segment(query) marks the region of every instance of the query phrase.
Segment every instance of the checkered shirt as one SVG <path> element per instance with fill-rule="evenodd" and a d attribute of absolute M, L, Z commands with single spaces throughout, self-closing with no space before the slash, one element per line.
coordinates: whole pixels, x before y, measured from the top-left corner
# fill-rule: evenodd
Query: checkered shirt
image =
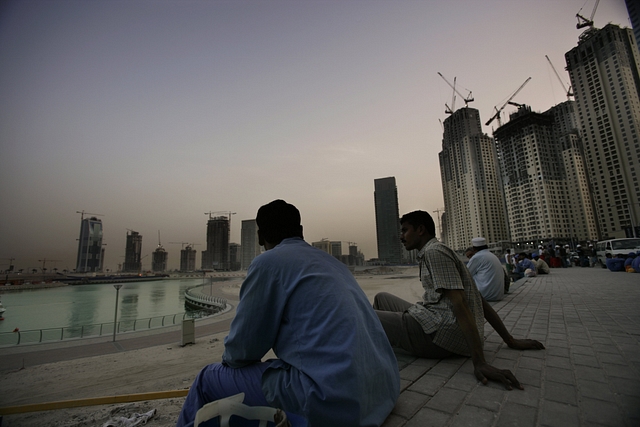
<path fill-rule="evenodd" d="M 440 347 L 457 354 L 468 356 L 472 355 L 463 334 L 453 312 L 453 305 L 449 299 L 443 297 L 442 289 L 460 289 L 464 290 L 469 307 L 475 319 L 481 342 L 484 338 L 484 317 L 481 296 L 467 268 L 460 260 L 455 252 L 434 238 L 425 244 L 418 254 L 421 282 L 424 289 L 423 300 L 417 303 L 408 309 L 408 313 L 418 321 L 427 335 L 436 332 L 433 342 Z"/>

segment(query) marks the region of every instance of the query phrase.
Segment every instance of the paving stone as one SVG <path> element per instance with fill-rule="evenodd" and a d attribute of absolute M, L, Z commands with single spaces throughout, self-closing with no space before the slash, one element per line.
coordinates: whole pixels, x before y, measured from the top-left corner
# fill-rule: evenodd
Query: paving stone
<path fill-rule="evenodd" d="M 547 367 L 553 367 L 565 369 L 571 369 L 572 367 L 571 361 L 567 353 L 567 357 L 562 357 L 549 355 L 546 359 L 545 363 Z"/>
<path fill-rule="evenodd" d="M 536 424 L 536 415 L 537 411 L 534 407 L 526 406 L 511 402 L 507 402 L 500 413 L 496 427 L 534 427 Z"/>
<path fill-rule="evenodd" d="M 553 348 L 547 348 L 546 350 L 547 356 L 548 356 L 569 357 L 570 353 L 570 349 L 568 348 L 557 348 L 551 347 Z"/>
<path fill-rule="evenodd" d="M 432 368 L 429 372 L 430 375 L 435 375 L 444 377 L 449 378 L 453 376 L 458 369 L 460 369 L 460 365 L 450 363 L 446 363 L 440 362 Z"/>
<path fill-rule="evenodd" d="M 447 381 L 446 386 L 447 387 L 465 391 L 469 392 L 478 386 L 479 382 L 472 371 L 468 371 L 465 369 L 460 369 L 452 378 Z"/>
<path fill-rule="evenodd" d="M 527 354 L 522 356 L 518 362 L 518 369 L 523 368 L 528 369 L 532 369 L 537 371 L 541 371 L 543 364 L 543 360 L 539 358 L 529 357 L 529 354 Z"/>
<path fill-rule="evenodd" d="M 577 405 L 576 389 L 574 386 L 557 382 L 547 381 L 544 386 L 544 399 L 546 400 Z"/>
<path fill-rule="evenodd" d="M 494 424 L 497 414 L 489 410 L 473 406 L 464 405 L 452 419 L 451 427 L 490 427 Z"/>
<path fill-rule="evenodd" d="M 457 409 L 466 397 L 466 392 L 447 388 L 443 388 L 427 402 L 426 407 L 453 414 Z"/>
<path fill-rule="evenodd" d="M 576 354 L 582 355 L 595 356 L 595 352 L 591 347 L 578 345 L 572 345 L 570 349 L 571 354 L 574 355 L 578 355 Z"/>
<path fill-rule="evenodd" d="M 562 383 L 569 385 L 575 385 L 576 380 L 574 377 L 574 373 L 569 369 L 558 368 L 552 367 L 547 367 L 545 371 L 545 380 L 550 381 Z"/>
<path fill-rule="evenodd" d="M 537 387 L 525 385 L 523 390 L 519 390 L 515 389 L 510 392 L 506 393 L 506 398 L 507 402 L 533 407 L 537 408 L 540 403 L 540 397 L 541 389 Z"/>
<path fill-rule="evenodd" d="M 448 380 L 443 377 L 429 374 L 422 377 L 412 385 L 409 388 L 410 391 L 421 393 L 425 395 L 432 396 L 436 394 L 444 385 Z"/>
<path fill-rule="evenodd" d="M 607 381 L 605 377 L 604 372 L 600 369 L 592 367 L 587 366 L 575 365 L 574 372 L 576 379 L 580 378 L 599 382 L 606 383 Z"/>
<path fill-rule="evenodd" d="M 580 426 L 579 410 L 578 407 L 562 403 L 560 403 L 543 400 L 540 421 L 541 425 L 551 427 L 555 427 Z"/>
<path fill-rule="evenodd" d="M 499 390 L 481 385 L 475 388 L 470 394 L 465 404 L 480 407 L 495 412 L 499 411 L 505 398 L 505 394 L 510 392 L 503 389 Z"/>
<path fill-rule="evenodd" d="M 614 387 L 614 389 L 618 394 L 628 396 L 632 396 L 640 398 L 640 383 L 636 380 L 624 378 L 610 377 L 610 382 Z"/>
<path fill-rule="evenodd" d="M 598 359 L 603 363 L 622 365 L 627 365 L 627 362 L 624 357 L 620 354 L 614 354 L 604 353 L 598 355 Z"/>
<path fill-rule="evenodd" d="M 586 421 L 608 426 L 612 426 L 616 427 L 624 424 L 623 418 L 620 413 L 620 409 L 616 404 L 599 400 L 583 399 L 580 406 L 585 420 Z"/>
<path fill-rule="evenodd" d="M 617 401 L 609 385 L 597 382 L 587 380 L 583 379 L 579 379 L 577 383 L 579 395 L 583 398 L 584 397 L 612 402 Z"/>
<path fill-rule="evenodd" d="M 579 354 L 575 354 L 573 355 L 572 356 L 572 360 L 574 364 L 588 366 L 597 368 L 601 366 L 598 360 L 595 356 L 583 355 Z"/>
<path fill-rule="evenodd" d="M 430 400 L 430 396 L 408 390 L 401 393 L 392 412 L 392 413 L 406 418 L 410 418 L 414 414 L 426 403 Z"/>
<path fill-rule="evenodd" d="M 625 378 L 634 379 L 632 378 L 638 379 L 638 377 L 630 367 L 625 365 L 615 365 L 606 363 L 602 363 L 602 366 L 604 373 L 610 377 L 614 377 Z"/>
<path fill-rule="evenodd" d="M 405 426 L 408 427 L 441 427 L 447 425 L 448 421 L 452 418 L 452 414 L 450 414 L 428 408 L 423 408 L 410 419 Z"/>
<path fill-rule="evenodd" d="M 417 365 L 428 367 L 430 368 L 436 365 L 439 361 L 438 359 L 434 359 L 416 358 L 412 363 L 412 364 Z"/>
<path fill-rule="evenodd" d="M 525 387 L 529 385 L 531 386 L 540 387 L 542 378 L 541 371 L 537 370 L 518 368 L 514 374 L 520 383 Z"/>
<path fill-rule="evenodd" d="M 420 377 L 431 368 L 414 364 L 410 364 L 410 365 L 406 367 L 400 371 L 400 378 L 405 380 L 414 381 Z"/>

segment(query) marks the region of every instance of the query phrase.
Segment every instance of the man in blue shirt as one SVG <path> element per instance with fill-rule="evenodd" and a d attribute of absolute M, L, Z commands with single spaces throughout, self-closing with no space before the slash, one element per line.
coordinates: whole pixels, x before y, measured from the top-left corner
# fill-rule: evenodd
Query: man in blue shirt
<path fill-rule="evenodd" d="M 536 277 L 537 273 L 535 264 L 529 259 L 527 257 L 526 253 L 523 252 L 518 255 L 518 262 L 512 274 L 515 281 L 524 277 Z"/>
<path fill-rule="evenodd" d="M 241 288 L 237 312 L 226 338 L 222 363 L 215 363 L 205 367 L 196 378 L 182 409 L 177 426 L 192 426 L 197 410 L 206 403 L 242 392 L 246 395 L 244 403 L 251 406 L 273 406 L 303 417 L 313 426 L 380 426 L 396 404 L 400 386 L 397 360 L 377 316 L 348 268 L 330 255 L 304 242 L 299 212 L 294 206 L 281 200 L 276 200 L 260 208 L 256 218 L 259 242 L 267 251 L 254 259 Z M 262 358 L 271 348 L 278 358 L 262 362 Z"/>

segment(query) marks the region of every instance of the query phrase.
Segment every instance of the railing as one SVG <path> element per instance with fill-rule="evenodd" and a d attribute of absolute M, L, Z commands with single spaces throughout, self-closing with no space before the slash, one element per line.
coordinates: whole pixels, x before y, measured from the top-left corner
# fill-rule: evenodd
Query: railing
<path fill-rule="evenodd" d="M 102 336 L 105 335 L 113 335 L 114 331 L 114 322 L 72 327 L 67 327 L 20 331 L 8 332 L 0 333 L 0 347 L 5 346 L 50 342 L 71 339 L 77 339 Z M 193 311 L 142 319 L 120 321 L 115 325 L 117 333 L 131 332 L 166 327 L 180 324 L 185 318 L 202 318 L 215 314 L 216 310 L 206 309 L 201 310 Z"/>
<path fill-rule="evenodd" d="M 203 284 L 189 289 L 185 292 L 185 302 L 192 307 L 209 309 L 219 311 L 225 309 L 227 305 L 227 301 L 225 298 L 213 296 L 202 292 L 202 291 L 207 284 Z"/>

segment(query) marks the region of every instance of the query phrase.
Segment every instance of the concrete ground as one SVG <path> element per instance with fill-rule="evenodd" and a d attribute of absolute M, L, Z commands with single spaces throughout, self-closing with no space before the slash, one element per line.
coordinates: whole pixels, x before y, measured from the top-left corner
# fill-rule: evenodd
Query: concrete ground
<path fill-rule="evenodd" d="M 485 354 L 488 362 L 497 367 L 511 369 L 526 389 L 508 391 L 499 383 L 481 384 L 473 377 L 471 360 L 461 357 L 438 360 L 417 359 L 397 350 L 402 391 L 395 408 L 383 427 L 416 426 L 640 426 L 640 274 L 614 273 L 598 268 L 573 268 L 553 269 L 549 275 L 522 280 L 513 285 L 510 294 L 493 305 L 514 337 L 538 339 L 546 345 L 546 351 L 519 351 L 509 349 L 490 325 L 485 325 Z M 198 346 L 179 348 L 174 345 L 180 340 L 179 331 L 160 332 L 128 338 L 119 337 L 116 344 L 102 340 L 0 349 L 0 371 L 3 375 L 0 406 L 75 398 L 81 393 L 94 397 L 95 390 L 73 391 L 73 381 L 61 382 L 54 394 L 22 392 L 18 386 L 8 391 L 12 384 L 21 380 L 20 375 L 45 376 L 59 364 L 70 364 L 60 372 L 70 377 L 69 368 L 79 366 L 86 370 L 84 376 L 91 375 L 90 360 L 102 363 L 106 354 L 134 358 L 128 354 L 144 357 L 144 349 L 161 354 L 180 354 L 181 364 L 195 356 L 187 357 L 192 351 L 200 351 Z M 370 298 L 379 291 L 397 292 L 405 299 L 418 300 L 420 291 L 417 272 L 409 269 L 400 276 L 376 279 L 364 290 Z M 199 343 L 218 336 L 208 344 L 212 352 L 221 352 L 220 340 L 224 335 L 233 313 L 227 313 L 214 322 L 204 323 L 196 327 Z M 134 391 L 160 391 L 168 387 L 177 388 L 173 375 L 165 382 L 145 387 L 144 381 L 137 383 Z M 41 418 L 8 416 L 4 421 L 7 426 L 33 425 L 34 420 L 44 421 L 46 417 L 43 412 Z M 174 376 L 187 387 L 203 361 L 199 359 L 189 369 L 189 375 L 177 370 Z M 166 413 L 163 421 L 151 419 L 149 426 L 170 426 L 175 418 L 175 413 Z M 96 417 L 69 411 L 69 416 L 86 421 Z M 166 356 L 165 367 L 167 371 L 175 368 L 174 356 Z M 39 379 L 43 389 L 55 382 Z M 119 389 L 128 393 L 125 383 Z M 43 422 L 39 425 L 57 425 Z"/>

